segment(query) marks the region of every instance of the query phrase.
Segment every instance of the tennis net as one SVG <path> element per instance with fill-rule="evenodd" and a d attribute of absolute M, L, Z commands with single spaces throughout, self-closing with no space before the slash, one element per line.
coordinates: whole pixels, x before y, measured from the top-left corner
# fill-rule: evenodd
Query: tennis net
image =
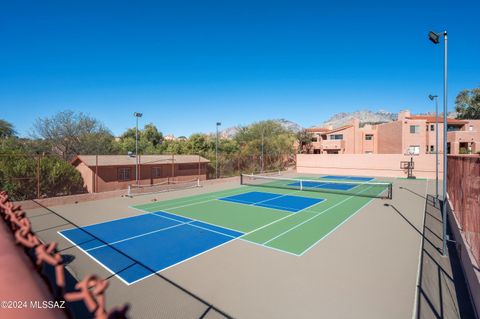
<path fill-rule="evenodd" d="M 247 174 L 241 174 L 241 185 L 275 188 L 288 189 L 304 191 L 309 191 L 331 193 L 377 198 L 392 199 L 392 183 L 386 182 L 358 182 L 348 181 L 314 180 L 290 178 Z"/>
<path fill-rule="evenodd" d="M 201 187 L 200 179 L 195 179 L 183 181 L 173 180 L 168 179 L 168 180 L 159 183 L 153 184 L 142 185 L 132 184 L 128 186 L 128 191 L 127 196 L 132 197 L 141 195 L 145 195 L 163 192 L 175 190 L 185 189 L 197 187 Z"/>

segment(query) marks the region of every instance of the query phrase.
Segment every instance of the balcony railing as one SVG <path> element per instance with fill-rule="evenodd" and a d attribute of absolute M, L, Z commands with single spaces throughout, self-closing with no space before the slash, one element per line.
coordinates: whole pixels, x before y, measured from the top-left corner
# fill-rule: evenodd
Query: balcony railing
<path fill-rule="evenodd" d="M 344 149 L 345 147 L 345 141 L 343 140 L 326 140 L 322 141 L 322 148 L 324 149 L 333 150 L 337 150 Z"/>
<path fill-rule="evenodd" d="M 447 133 L 447 141 L 450 142 L 467 142 L 480 141 L 480 131 L 450 131 L 448 132 Z"/>

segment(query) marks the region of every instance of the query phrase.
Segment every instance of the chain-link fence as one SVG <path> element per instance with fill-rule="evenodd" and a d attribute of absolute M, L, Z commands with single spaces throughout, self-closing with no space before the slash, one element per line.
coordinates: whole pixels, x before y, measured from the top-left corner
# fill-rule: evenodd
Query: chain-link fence
<path fill-rule="evenodd" d="M 137 184 L 143 186 L 168 184 L 209 179 L 237 176 L 241 173 L 254 173 L 258 174 L 276 171 L 282 171 L 296 164 L 294 154 L 279 154 L 267 153 L 263 155 L 251 155 L 240 152 L 236 153 L 225 153 L 219 152 L 218 157 L 213 155 L 208 156 L 176 154 L 150 155 L 139 155 L 138 160 L 139 167 L 137 172 L 135 156 L 119 155 L 90 155 L 82 156 L 86 162 L 80 167 L 77 162 L 72 163 L 54 155 L 47 155 L 18 153 L 0 154 L 0 188 L 6 191 L 16 200 L 23 200 L 45 198 L 87 193 L 96 193 L 123 189 L 127 190 L 130 185 Z M 118 157 L 110 161 L 109 157 Z M 138 184 L 136 180 L 137 173 L 139 177 Z"/>
<path fill-rule="evenodd" d="M 39 198 L 52 197 L 75 194 L 85 193 L 84 183 L 81 175 L 70 163 L 55 155 L 45 155 L 16 153 L 14 154 L 0 154 L 0 188 L 8 192 L 13 199 L 20 200 Z"/>
<path fill-rule="evenodd" d="M 265 154 L 263 160 L 261 155 L 252 155 L 230 154 L 226 155 L 220 154 L 218 157 L 218 177 L 229 177 L 238 175 L 241 173 L 254 173 L 259 174 L 268 172 L 281 171 L 286 170 L 286 169 L 295 165 L 295 157 L 291 154 Z M 215 178 L 215 159 L 209 164 L 208 179 Z"/>

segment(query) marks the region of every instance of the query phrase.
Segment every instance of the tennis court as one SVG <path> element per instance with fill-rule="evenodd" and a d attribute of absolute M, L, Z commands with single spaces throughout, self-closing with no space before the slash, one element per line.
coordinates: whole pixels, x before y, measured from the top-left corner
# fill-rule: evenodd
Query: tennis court
<path fill-rule="evenodd" d="M 375 198 L 392 198 L 391 183 L 374 182 L 372 178 L 326 176 L 315 179 L 287 178 L 266 176 L 242 175 L 243 187 L 170 200 L 154 202 L 132 206 L 145 214 L 59 231 L 61 235 L 127 284 L 132 284 L 150 276 L 235 240 L 239 240 L 299 257 L 305 254 L 320 241 L 331 233 Z"/>

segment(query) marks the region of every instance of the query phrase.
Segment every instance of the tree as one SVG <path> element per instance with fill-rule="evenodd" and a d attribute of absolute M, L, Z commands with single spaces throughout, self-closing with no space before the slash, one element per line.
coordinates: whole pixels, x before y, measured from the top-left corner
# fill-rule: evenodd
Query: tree
<path fill-rule="evenodd" d="M 457 118 L 460 119 L 480 119 L 480 88 L 475 88 L 471 90 L 464 90 L 459 93 L 456 98 L 455 103 L 456 112 L 458 113 Z"/>
<path fill-rule="evenodd" d="M 161 143 L 162 143 L 163 139 L 163 135 L 162 133 L 158 131 L 157 127 L 152 123 L 145 125 L 142 133 L 142 137 L 144 138 L 155 147 Z"/>
<path fill-rule="evenodd" d="M 164 141 L 163 135 L 152 122 L 144 126 L 143 130 L 139 128 L 138 135 L 138 150 L 139 154 L 156 154 L 161 153 L 163 148 L 162 144 Z M 115 143 L 115 147 L 119 153 L 124 153 L 131 152 L 135 153 L 136 147 L 136 128 L 129 128 L 121 135 L 119 141 Z"/>
<path fill-rule="evenodd" d="M 249 170 L 265 170 L 278 169 L 282 167 L 286 164 L 286 160 L 293 152 L 294 134 L 276 121 L 270 120 L 253 123 L 248 126 L 239 128 L 234 138 L 239 146 L 239 154 L 241 158 L 242 166 Z"/>
<path fill-rule="evenodd" d="M 16 131 L 14 129 L 13 125 L 7 121 L 2 119 L 0 119 L 0 138 L 6 138 L 13 137 L 16 135 Z"/>
<path fill-rule="evenodd" d="M 75 194 L 85 192 L 83 185 L 83 180 L 79 172 L 68 162 L 56 156 L 52 155 L 45 156 L 38 153 L 32 153 L 30 144 L 36 141 L 24 141 L 20 139 L 8 139 L 1 143 L 3 153 L 0 157 L 0 189 L 8 191 L 11 196 L 16 200 L 30 199 L 39 197 L 48 197 Z M 38 194 L 37 185 L 37 180 L 40 180 L 40 194 Z M 40 165 L 40 171 L 37 170 Z"/>
<path fill-rule="evenodd" d="M 107 154 L 111 151 L 112 146 L 113 136 L 107 128 L 99 121 L 85 114 L 67 110 L 58 113 L 51 117 L 39 118 L 35 121 L 33 128 L 33 137 L 43 139 L 49 143 L 52 152 L 61 156 L 66 160 L 70 160 L 76 155 L 84 153 Z"/>
<path fill-rule="evenodd" d="M 312 142 L 313 134 L 309 132 L 306 130 L 300 130 L 296 135 L 297 142 L 298 144 L 298 148 L 297 152 L 300 154 L 305 153 L 309 153 L 311 149 L 312 145 Z"/>

